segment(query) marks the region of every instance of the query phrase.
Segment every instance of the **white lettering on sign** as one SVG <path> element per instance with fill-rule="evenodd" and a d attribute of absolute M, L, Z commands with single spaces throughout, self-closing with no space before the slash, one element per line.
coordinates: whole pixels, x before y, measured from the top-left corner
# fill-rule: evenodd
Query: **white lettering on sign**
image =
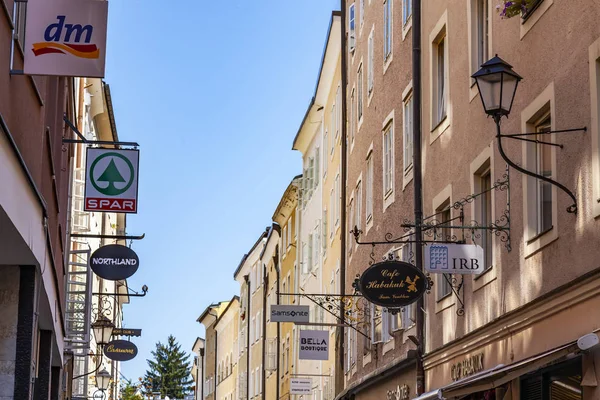
<path fill-rule="evenodd" d="M 132 259 L 110 258 L 93 258 L 92 263 L 96 265 L 102 265 L 125 266 L 133 266 L 137 265 L 137 260 L 132 258 Z"/>
<path fill-rule="evenodd" d="M 309 306 L 283 305 L 271 305 L 271 322 L 291 322 L 298 323 L 309 322 Z"/>
<path fill-rule="evenodd" d="M 403 384 L 405 385 L 398 385 L 396 389 L 387 392 L 387 400 L 408 400 L 410 395 L 409 385 Z"/>

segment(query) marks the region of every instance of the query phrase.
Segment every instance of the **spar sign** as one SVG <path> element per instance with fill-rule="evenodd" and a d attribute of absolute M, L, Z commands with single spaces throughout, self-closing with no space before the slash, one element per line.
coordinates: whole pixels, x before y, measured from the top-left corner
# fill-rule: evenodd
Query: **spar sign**
<path fill-rule="evenodd" d="M 99 148 L 88 148 L 86 155 L 85 211 L 102 211 L 124 213 L 137 213 L 138 178 L 139 156 L 139 150 L 123 150 Z"/>
<path fill-rule="evenodd" d="M 47 75 L 89 77 L 104 77 L 105 65 L 108 7 L 108 1 L 90 0 L 27 0 L 24 59 L 24 73 L 31 75 Z"/>

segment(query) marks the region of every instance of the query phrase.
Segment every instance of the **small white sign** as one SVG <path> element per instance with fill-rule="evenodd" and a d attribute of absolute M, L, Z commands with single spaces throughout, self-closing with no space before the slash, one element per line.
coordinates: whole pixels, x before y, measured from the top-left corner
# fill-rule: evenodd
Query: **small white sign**
<path fill-rule="evenodd" d="M 428 272 L 435 273 L 462 274 L 479 274 L 485 270 L 483 249 L 479 245 L 471 244 L 433 244 L 425 247 L 425 268 Z"/>
<path fill-rule="evenodd" d="M 329 330 L 300 330 L 300 342 L 299 359 L 304 360 L 328 360 L 329 354 Z"/>
<path fill-rule="evenodd" d="M 24 59 L 24 73 L 30 75 L 47 75 L 89 77 L 104 77 L 105 65 L 108 10 L 108 2 L 95 0 L 27 0 Z"/>
<path fill-rule="evenodd" d="M 123 150 L 87 147 L 86 176 L 84 206 L 84 211 L 92 211 L 124 213 L 137 213 L 137 207 L 139 150 Z"/>
<path fill-rule="evenodd" d="M 290 383 L 290 395 L 304 395 L 311 394 L 312 390 L 312 380 L 309 378 L 291 378 Z"/>
<path fill-rule="evenodd" d="M 271 315 L 270 322 L 287 322 L 302 323 L 306 323 L 310 322 L 309 315 L 309 306 L 283 305 L 271 305 Z"/>

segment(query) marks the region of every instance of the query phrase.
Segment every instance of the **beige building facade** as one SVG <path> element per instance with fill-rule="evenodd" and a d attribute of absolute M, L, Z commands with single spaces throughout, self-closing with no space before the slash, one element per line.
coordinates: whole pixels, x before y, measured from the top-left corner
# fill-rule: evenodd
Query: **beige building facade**
<path fill-rule="evenodd" d="M 238 350 L 238 338 L 237 334 L 238 330 L 240 303 L 238 296 L 234 296 L 228 303 L 216 322 L 214 327 L 216 334 L 216 356 L 215 356 L 217 368 L 216 400 L 232 400 L 237 399 L 238 371 L 238 363 L 236 353 Z"/>

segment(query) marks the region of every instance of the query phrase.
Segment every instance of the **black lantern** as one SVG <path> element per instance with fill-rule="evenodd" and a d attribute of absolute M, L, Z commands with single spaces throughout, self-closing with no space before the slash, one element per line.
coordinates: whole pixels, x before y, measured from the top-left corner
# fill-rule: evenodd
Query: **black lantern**
<path fill-rule="evenodd" d="M 111 340 L 112 332 L 115 327 L 113 323 L 107 318 L 103 316 L 101 316 L 91 325 L 94 333 L 94 336 L 98 345 L 105 345 Z"/>
<path fill-rule="evenodd" d="M 482 68 L 472 75 L 477 84 L 480 96 L 486 113 L 491 116 L 498 119 L 509 114 L 511 110 L 517 87 L 519 82 L 523 78 L 513 71 L 512 66 L 500 58 L 497 55 L 480 66 Z"/>
<path fill-rule="evenodd" d="M 107 390 L 110 383 L 111 378 L 111 374 L 105 369 L 103 369 L 103 370 L 97 373 L 96 376 L 96 386 L 97 386 L 99 390 L 103 391 Z"/>

